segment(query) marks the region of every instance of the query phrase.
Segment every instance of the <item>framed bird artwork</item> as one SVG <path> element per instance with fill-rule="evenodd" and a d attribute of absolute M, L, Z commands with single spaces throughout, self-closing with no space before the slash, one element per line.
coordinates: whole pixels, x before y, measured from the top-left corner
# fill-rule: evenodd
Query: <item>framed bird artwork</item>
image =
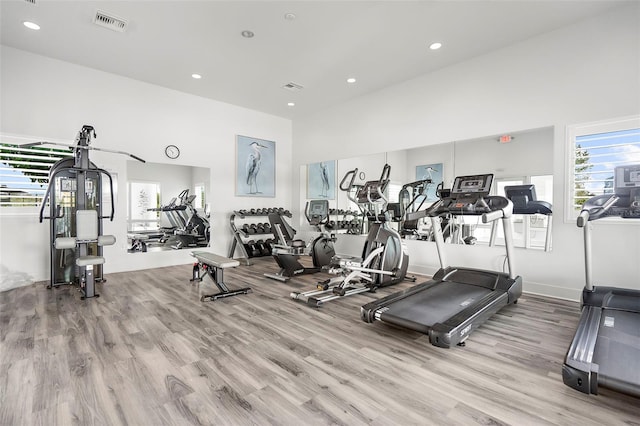
<path fill-rule="evenodd" d="M 432 183 L 426 186 L 424 195 L 427 201 L 436 201 L 438 198 L 436 194 L 436 190 L 438 185 L 443 182 L 444 170 L 443 163 L 437 163 L 435 164 L 429 164 L 416 166 L 416 180 L 431 179 Z"/>
<path fill-rule="evenodd" d="M 336 197 L 336 161 L 333 160 L 309 164 L 307 169 L 308 173 L 307 180 L 307 199 L 321 199 L 334 200 Z"/>
<path fill-rule="evenodd" d="M 264 197 L 275 197 L 275 180 L 276 172 L 275 167 L 276 161 L 275 142 L 261 139 L 238 135 L 236 141 L 236 195 L 241 196 Z"/>

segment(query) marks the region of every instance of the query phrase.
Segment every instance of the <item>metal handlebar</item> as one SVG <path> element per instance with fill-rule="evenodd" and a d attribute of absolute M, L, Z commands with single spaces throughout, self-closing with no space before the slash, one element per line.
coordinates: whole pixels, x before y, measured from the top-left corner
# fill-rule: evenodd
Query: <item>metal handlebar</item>
<path fill-rule="evenodd" d="M 582 210 L 579 215 L 577 219 L 577 226 L 579 227 L 585 227 L 589 219 L 589 211 L 587 210 Z"/>
<path fill-rule="evenodd" d="M 490 211 L 492 212 L 484 213 L 482 216 L 482 222 L 486 224 L 487 223 L 492 222 L 501 218 L 504 217 L 504 212 L 501 208 L 500 210 Z"/>
<path fill-rule="evenodd" d="M 113 183 L 112 176 L 106 170 L 98 168 L 84 169 L 75 167 L 56 170 L 50 177 L 49 184 L 42 200 L 39 215 L 39 222 L 42 223 L 43 219 L 54 219 L 54 217 L 48 216 L 44 216 L 44 210 L 46 203 L 50 196 L 51 186 L 54 181 L 55 183 L 55 178 L 59 172 L 72 170 L 77 172 L 80 171 L 82 172 L 93 171 L 104 174 L 109 178 L 111 211 L 109 215 L 105 216 L 100 216 L 100 218 L 108 218 L 112 222 L 115 214 Z M 55 218 L 62 217 L 57 212 Z"/>
<path fill-rule="evenodd" d="M 354 183 L 356 176 L 358 172 L 358 168 L 356 168 L 352 170 L 347 172 L 341 181 L 339 186 L 342 191 L 344 191 L 349 192 L 351 189 Z M 351 178 L 348 185 L 345 188 L 345 183 L 349 176 L 351 176 Z"/>
<path fill-rule="evenodd" d="M 389 180 L 390 172 L 391 168 L 389 164 L 385 164 L 383 168 L 383 170 L 379 180 L 380 186 L 382 186 L 384 182 Z"/>
<path fill-rule="evenodd" d="M 594 210 L 594 214 L 596 213 L 601 216 L 617 203 L 620 198 L 616 195 L 612 195 L 601 207 L 597 207 L 590 209 L 585 207 L 580 213 L 577 220 L 577 227 L 585 227 L 590 218 L 591 214 L 591 210 Z"/>

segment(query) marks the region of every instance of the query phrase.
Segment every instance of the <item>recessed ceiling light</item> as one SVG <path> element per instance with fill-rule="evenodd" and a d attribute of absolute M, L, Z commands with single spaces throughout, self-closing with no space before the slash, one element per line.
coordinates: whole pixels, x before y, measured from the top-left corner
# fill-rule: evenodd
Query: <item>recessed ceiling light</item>
<path fill-rule="evenodd" d="M 441 48 L 442 47 L 442 43 L 438 42 L 434 42 L 428 47 L 432 50 L 436 50 Z"/>
<path fill-rule="evenodd" d="M 255 34 L 251 31 L 249 30 L 245 30 L 241 32 L 241 35 L 246 38 L 250 38 L 254 37 Z"/>
<path fill-rule="evenodd" d="M 293 13 L 286 13 L 284 16 L 285 19 L 291 21 L 296 19 L 296 15 Z"/>
<path fill-rule="evenodd" d="M 40 28 L 41 27 L 37 24 L 32 22 L 26 21 L 22 23 L 24 24 L 23 25 L 28 28 L 34 30 L 39 30 Z"/>
<path fill-rule="evenodd" d="M 349 77 L 346 81 L 351 84 L 356 82 L 356 79 L 352 77 L 350 79 Z"/>
<path fill-rule="evenodd" d="M 196 79 L 200 79 L 203 77 L 199 74 L 193 73 L 195 74 L 190 75 L 192 76 L 192 78 Z"/>
<path fill-rule="evenodd" d="M 286 104 L 290 107 L 296 106 L 295 105 L 295 103 L 293 102 L 289 102 Z"/>

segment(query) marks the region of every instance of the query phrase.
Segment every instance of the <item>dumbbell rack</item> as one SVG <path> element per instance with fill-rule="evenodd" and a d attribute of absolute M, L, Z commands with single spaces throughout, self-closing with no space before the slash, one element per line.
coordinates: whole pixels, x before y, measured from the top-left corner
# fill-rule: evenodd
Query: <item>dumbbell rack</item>
<path fill-rule="evenodd" d="M 330 221 L 333 225 L 329 230 L 333 232 L 338 231 L 346 231 L 346 233 L 351 234 L 360 235 L 363 231 L 362 213 L 350 210 L 344 210 L 330 209 L 329 215 Z M 341 221 L 337 219 L 342 218 Z"/>
<path fill-rule="evenodd" d="M 238 249 L 247 266 L 251 265 L 250 259 L 254 257 L 271 256 L 271 250 L 252 250 L 251 245 L 252 237 L 258 235 L 273 235 L 273 231 L 269 228 L 267 232 L 264 230 L 260 231 L 256 227 L 256 232 L 252 233 L 247 232 L 243 227 L 236 224 L 237 219 L 245 220 L 254 219 L 260 217 L 267 217 L 270 212 L 265 209 L 251 209 L 256 212 L 246 211 L 234 211 L 230 217 L 230 226 L 234 236 L 228 257 L 233 259 L 237 248 Z M 279 215 L 291 218 L 292 216 L 289 211 L 276 211 Z M 255 222 L 253 225 L 257 225 Z"/>

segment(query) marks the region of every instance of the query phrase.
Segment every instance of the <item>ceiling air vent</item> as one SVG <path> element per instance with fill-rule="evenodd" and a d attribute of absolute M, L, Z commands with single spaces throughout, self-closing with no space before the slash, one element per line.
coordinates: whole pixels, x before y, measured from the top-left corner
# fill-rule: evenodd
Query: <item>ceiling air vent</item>
<path fill-rule="evenodd" d="M 95 24 L 108 29 L 119 32 L 125 32 L 128 22 L 128 21 L 124 19 L 100 10 L 98 10 L 93 20 Z"/>
<path fill-rule="evenodd" d="M 283 85 L 283 88 L 292 91 L 299 91 L 303 89 L 303 86 L 292 82 L 286 83 L 288 84 Z"/>

